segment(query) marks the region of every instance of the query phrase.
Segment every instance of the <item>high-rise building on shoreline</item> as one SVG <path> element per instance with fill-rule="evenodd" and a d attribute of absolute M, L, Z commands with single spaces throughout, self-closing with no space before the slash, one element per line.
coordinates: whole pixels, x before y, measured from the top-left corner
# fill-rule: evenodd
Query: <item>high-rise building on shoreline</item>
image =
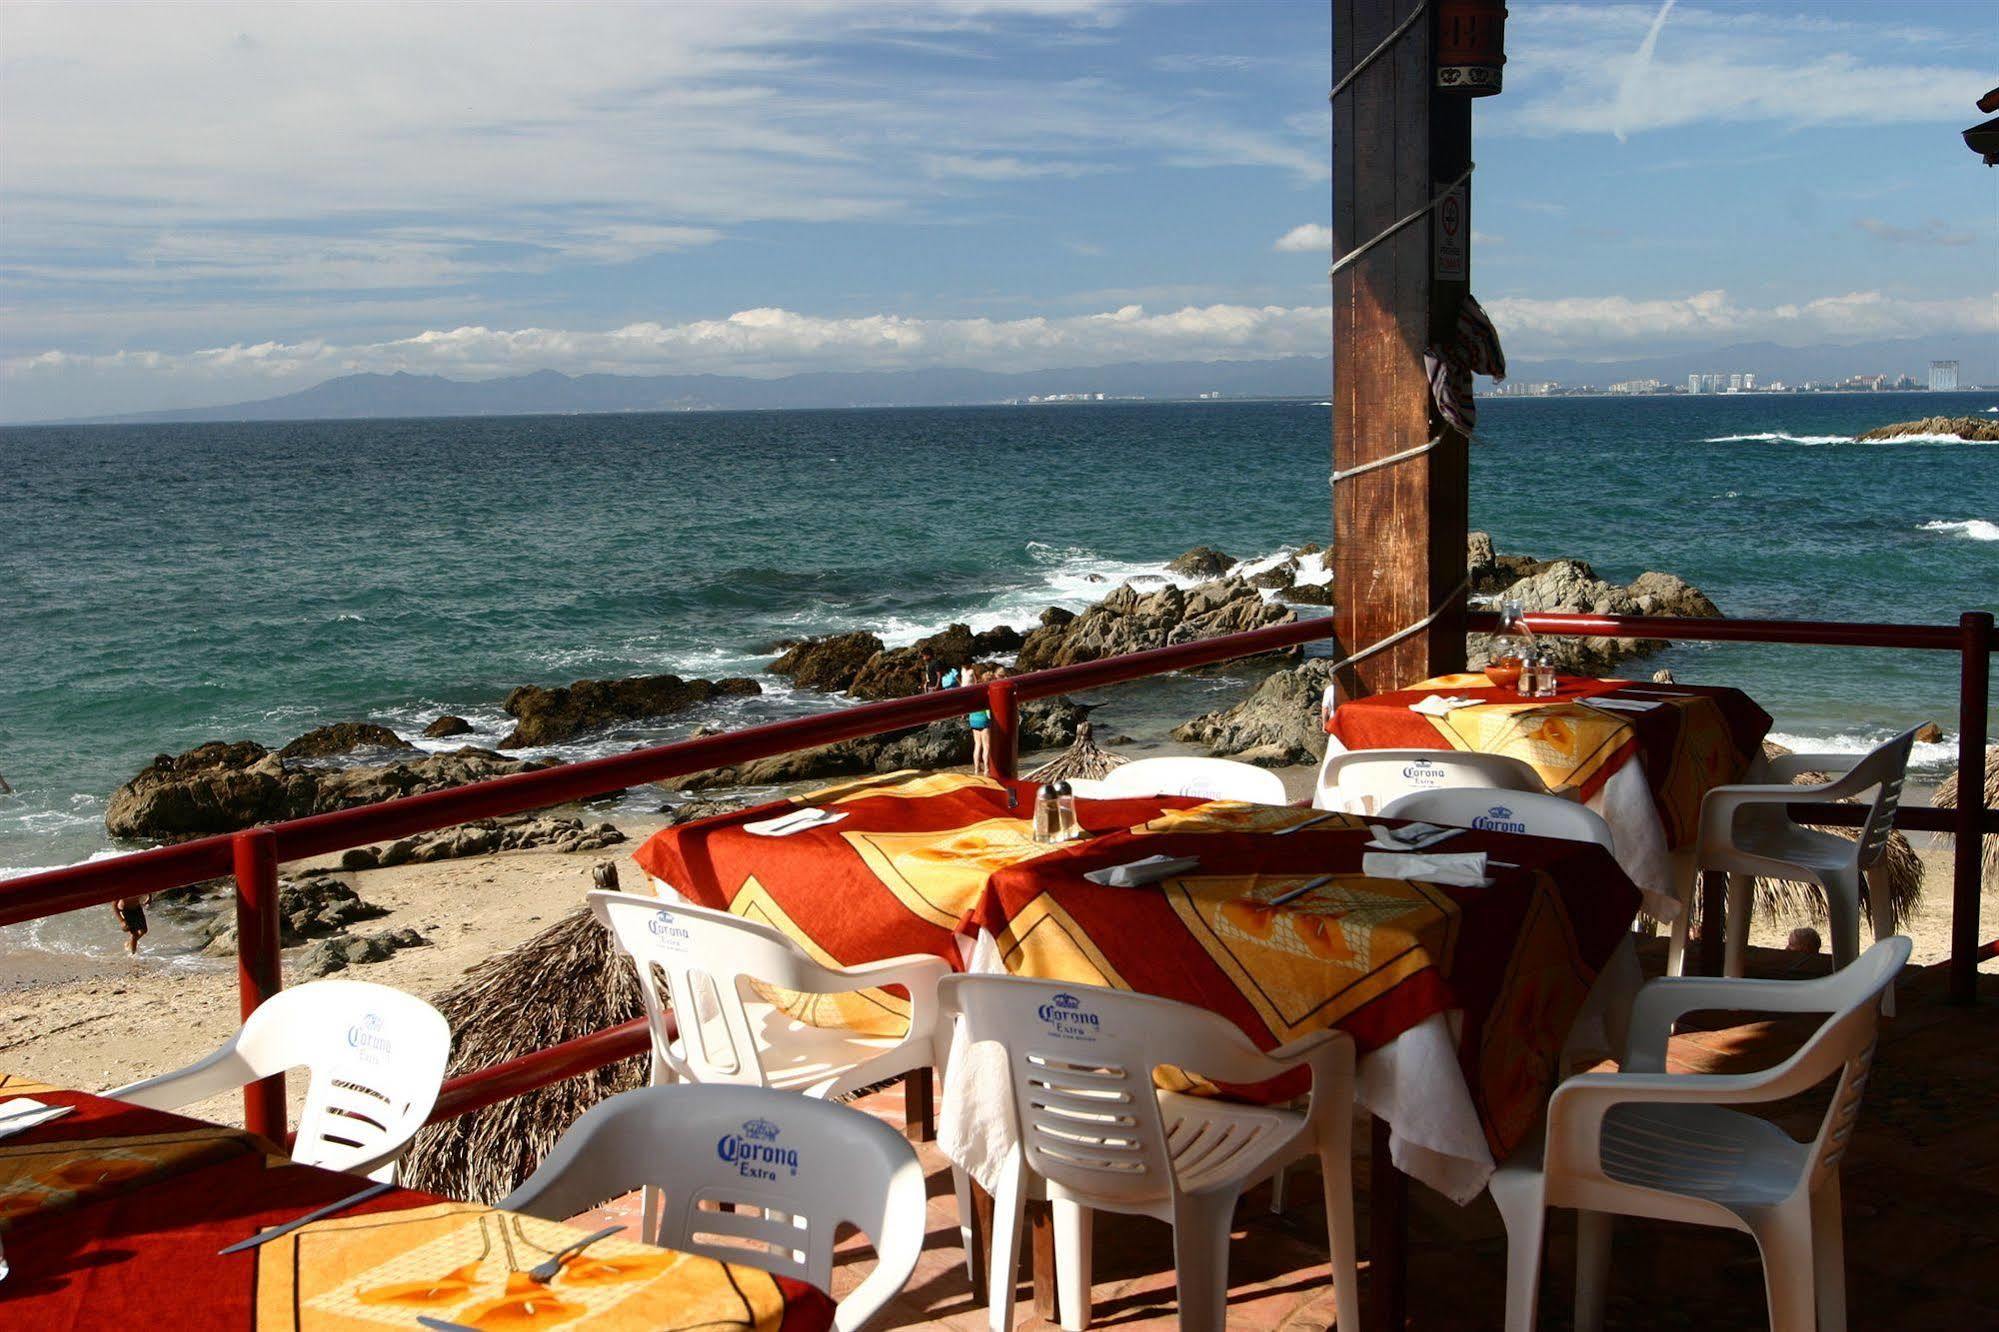
<path fill-rule="evenodd" d="M 1929 391 L 1954 391 L 1958 389 L 1960 364 L 1957 360 L 1934 360 L 1929 363 L 1928 385 Z"/>

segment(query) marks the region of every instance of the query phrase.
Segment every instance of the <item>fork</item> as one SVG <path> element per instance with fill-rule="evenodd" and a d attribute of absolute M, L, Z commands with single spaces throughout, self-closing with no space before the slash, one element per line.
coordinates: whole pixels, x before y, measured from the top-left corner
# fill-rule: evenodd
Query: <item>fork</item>
<path fill-rule="evenodd" d="M 537 1283 L 546 1284 L 559 1274 L 567 1260 L 579 1254 L 587 1247 L 626 1228 L 623 1224 L 603 1228 L 559 1250 L 527 1273 Z"/>

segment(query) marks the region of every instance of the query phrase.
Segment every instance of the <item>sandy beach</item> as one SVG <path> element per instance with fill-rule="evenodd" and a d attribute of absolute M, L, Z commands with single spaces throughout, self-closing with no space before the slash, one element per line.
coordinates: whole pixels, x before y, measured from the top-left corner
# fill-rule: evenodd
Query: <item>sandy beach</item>
<path fill-rule="evenodd" d="M 0 990 L 0 1066 L 58 1084 L 96 1090 L 185 1065 L 226 1039 L 238 1022 L 235 967 L 231 958 L 170 961 L 143 949 L 139 957 L 49 955 L 32 967 L 13 967 Z M 616 819 L 631 840 L 611 850 L 576 853 L 524 851 L 350 873 L 339 872 L 337 858 L 286 867 L 289 878 L 329 873 L 389 912 L 360 928 L 365 932 L 412 926 L 430 943 L 339 974 L 430 996 L 456 983 L 470 967 L 508 949 L 581 905 L 596 864 L 610 858 L 628 888 L 645 881 L 630 855 L 665 819 Z M 1928 874 L 1924 909 L 1909 926 L 1916 965 L 1930 965 L 1948 956 L 1950 863 L 1948 843 L 1915 834 Z M 230 1093 L 192 1108 L 195 1114 L 220 1122 L 240 1122 L 241 1098 Z M 1781 947 L 1793 921 L 1758 919 L 1751 936 L 1757 946 Z M 1309 796 L 1314 770 L 1295 766 L 1281 771 L 1294 800 Z M 1987 884 L 1982 919 L 1999 922 L 1999 890 Z M 287 983 L 300 979 L 293 972 L 306 947 L 286 951 Z M 106 947 L 115 945 L 114 924 L 102 909 Z M 291 1079 L 294 1103 L 302 1096 L 301 1079 Z"/>

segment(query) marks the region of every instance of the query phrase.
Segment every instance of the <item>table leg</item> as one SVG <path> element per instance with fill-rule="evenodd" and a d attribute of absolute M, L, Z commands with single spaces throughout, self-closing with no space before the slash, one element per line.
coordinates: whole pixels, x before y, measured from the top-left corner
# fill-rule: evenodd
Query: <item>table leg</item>
<path fill-rule="evenodd" d="M 973 1293 L 977 1301 L 983 1304 L 988 1299 L 989 1271 L 994 1205 L 992 1195 L 975 1179 L 970 1179 L 971 1214 L 969 1218 L 971 1251 L 968 1255 L 968 1266 Z"/>
<path fill-rule="evenodd" d="M 1726 925 L 1726 903 L 1727 873 L 1705 869 L 1701 874 L 1701 903 L 1698 965 L 1699 973 L 1706 976 L 1722 975 Z"/>
<path fill-rule="evenodd" d="M 934 1077 L 932 1069 L 925 1067 L 908 1072 L 904 1079 L 905 1117 L 905 1135 L 911 1142 L 926 1143 L 935 1140 Z"/>
<path fill-rule="evenodd" d="M 1408 1177 L 1391 1163 L 1390 1130 L 1385 1119 L 1372 1119 L 1369 1177 L 1370 1228 L 1368 1262 L 1370 1278 L 1363 1320 L 1370 1332 L 1397 1332 L 1405 1326 L 1408 1231 Z"/>
<path fill-rule="evenodd" d="M 1027 1219 L 1031 1232 L 1031 1256 L 1034 1310 L 1038 1317 L 1051 1324 L 1058 1321 L 1055 1272 L 1055 1249 L 1051 1205 L 1045 1201 L 1028 1203 Z"/>

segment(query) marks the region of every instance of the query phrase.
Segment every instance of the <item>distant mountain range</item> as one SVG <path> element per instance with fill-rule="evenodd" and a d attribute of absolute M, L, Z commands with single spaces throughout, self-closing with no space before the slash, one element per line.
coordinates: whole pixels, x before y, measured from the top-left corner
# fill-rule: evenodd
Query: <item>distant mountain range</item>
<path fill-rule="evenodd" d="M 1107 397 L 1183 400 L 1214 393 L 1231 399 L 1325 397 L 1331 388 L 1329 358 L 1295 357 L 1274 360 L 1132 363 L 1014 373 L 949 368 L 867 372 L 814 372 L 769 379 L 709 374 L 568 375 L 548 370 L 495 379 L 467 381 L 403 372 L 350 374 L 283 396 L 236 404 L 86 419 L 132 423 L 788 409 L 994 404 L 1055 395 L 1103 394 Z M 1603 363 L 1564 357 L 1513 361 L 1509 379 L 1595 386 L 1648 377 L 1681 384 L 1690 373 L 1753 373 L 1762 381 L 1835 380 L 1857 374 L 1909 374 L 1923 382 L 1930 358 L 1957 358 L 1963 385 L 1999 384 L 1999 338 L 1974 348 L 1952 347 L 1926 338 L 1793 349 L 1766 342 Z"/>

